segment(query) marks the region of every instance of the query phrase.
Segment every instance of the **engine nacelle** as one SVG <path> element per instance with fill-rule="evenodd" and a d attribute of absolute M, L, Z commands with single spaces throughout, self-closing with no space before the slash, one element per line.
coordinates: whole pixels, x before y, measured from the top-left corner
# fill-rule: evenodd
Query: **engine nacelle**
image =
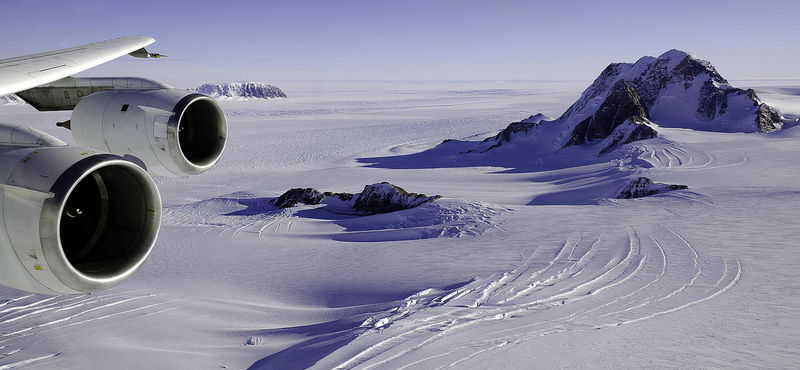
<path fill-rule="evenodd" d="M 142 265 L 154 246 L 161 222 L 161 198 L 152 178 L 139 166 L 117 155 L 97 152 L 85 147 L 70 146 L 40 131 L 21 126 L 0 125 L 0 231 L 0 284 L 27 291 L 51 294 L 78 294 L 94 292 L 115 286 L 129 277 Z"/>
<path fill-rule="evenodd" d="M 73 110 L 70 124 L 73 137 L 78 144 L 121 155 L 131 155 L 141 160 L 150 174 L 157 176 L 186 177 L 207 171 L 218 161 L 224 150 L 227 138 L 227 125 L 224 113 L 214 100 L 204 95 L 176 89 L 115 89 L 97 92 L 82 98 Z"/>

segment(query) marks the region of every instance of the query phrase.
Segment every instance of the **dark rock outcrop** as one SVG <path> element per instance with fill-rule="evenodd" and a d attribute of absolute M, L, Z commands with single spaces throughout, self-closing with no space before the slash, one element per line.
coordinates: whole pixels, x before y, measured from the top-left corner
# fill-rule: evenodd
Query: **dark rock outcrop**
<path fill-rule="evenodd" d="M 325 203 L 331 208 L 331 203 L 325 201 L 329 198 L 336 198 L 345 204 L 339 203 L 335 206 L 339 209 L 333 213 L 352 214 L 350 208 L 357 215 L 371 215 L 387 213 L 412 208 L 442 198 L 440 195 L 430 196 L 423 194 L 410 193 L 399 187 L 387 182 L 383 182 L 365 186 L 360 194 L 326 192 L 323 193 L 313 188 L 293 188 L 283 194 L 273 201 L 274 205 L 281 208 L 289 208 L 301 204 L 314 205 Z"/>
<path fill-rule="evenodd" d="M 696 79 L 708 78 L 703 83 L 708 81 L 720 84 L 725 84 L 729 83 L 716 70 L 710 62 L 695 58 L 687 53 L 673 49 L 664 54 L 684 54 L 683 58 L 673 70 L 667 75 L 668 79 L 667 83 L 683 83 L 684 89 L 690 88 Z"/>
<path fill-rule="evenodd" d="M 648 125 L 641 123 L 630 122 L 626 125 L 634 127 L 629 130 L 623 130 L 624 126 L 617 129 L 610 135 L 611 139 L 607 145 L 599 152 L 599 156 L 605 154 L 622 145 L 641 140 L 649 139 L 657 137 L 657 131 Z"/>
<path fill-rule="evenodd" d="M 738 89 L 730 89 L 726 91 L 715 85 L 711 80 L 707 80 L 703 85 L 700 90 L 697 112 L 701 116 L 709 120 L 713 120 L 719 112 L 719 114 L 724 114 L 728 105 L 728 95 L 732 93 L 739 93 Z"/>
<path fill-rule="evenodd" d="M 605 139 L 612 135 L 616 129 L 624 123 L 628 122 L 635 125 L 639 125 L 640 130 L 635 137 L 657 137 L 657 131 L 645 125 L 649 120 L 648 110 L 642 104 L 639 94 L 624 80 L 618 80 L 611 89 L 602 104 L 592 116 L 588 117 L 576 125 L 569 140 L 563 147 L 567 147 Z M 624 138 L 621 132 L 612 141 L 612 149 L 619 145 Z M 607 148 L 603 151 L 611 150 Z"/>
<path fill-rule="evenodd" d="M 541 113 L 529 116 L 527 119 L 509 124 L 506 128 L 497 134 L 496 136 L 487 138 L 482 142 L 486 142 L 494 139 L 497 143 L 493 145 L 486 150 L 501 146 L 503 142 L 509 142 L 513 134 L 521 133 L 527 133 L 541 124 L 552 120 L 553 119 Z M 445 140 L 446 143 L 449 140 Z"/>
<path fill-rule="evenodd" d="M 378 184 L 367 185 L 355 201 L 352 209 L 369 215 L 387 213 L 416 207 L 422 204 L 430 202 L 442 198 L 438 195 L 434 196 L 427 196 L 423 194 L 409 193 L 403 189 L 387 182 L 377 183 Z"/>
<path fill-rule="evenodd" d="M 684 189 L 688 189 L 688 186 L 684 185 L 678 185 L 666 184 L 654 182 L 648 178 L 644 177 L 639 177 L 631 181 L 631 183 L 621 190 L 616 199 L 628 199 L 644 197 L 675 190 Z"/>
<path fill-rule="evenodd" d="M 276 207 L 285 208 L 293 207 L 300 203 L 311 205 L 319 204 L 319 203 L 326 198 L 324 194 L 313 188 L 293 188 L 279 196 L 274 203 Z"/>
<path fill-rule="evenodd" d="M 756 123 L 758 126 L 760 132 L 771 132 L 779 130 L 782 126 L 782 118 L 780 113 L 776 110 L 765 103 L 761 103 L 757 111 L 756 116 Z"/>
<path fill-rule="evenodd" d="M 497 141 L 499 146 L 503 142 L 510 142 L 512 134 L 521 133 L 519 132 L 528 133 L 532 129 L 539 125 L 540 122 L 531 123 L 531 122 L 520 121 L 512 123 L 494 137 L 493 139 Z M 492 138 L 487 138 L 485 141 L 491 140 Z"/>

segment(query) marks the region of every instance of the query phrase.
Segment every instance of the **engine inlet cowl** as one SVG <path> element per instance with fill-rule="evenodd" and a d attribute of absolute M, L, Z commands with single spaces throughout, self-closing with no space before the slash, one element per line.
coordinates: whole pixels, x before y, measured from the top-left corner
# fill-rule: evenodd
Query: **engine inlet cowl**
<path fill-rule="evenodd" d="M 68 146 L 55 147 L 42 147 L 31 151 L 20 160 L 8 178 L 0 198 L 0 211 L 3 217 L 0 229 L 5 229 L 10 246 L 0 240 L 0 253 L 11 267 L 0 273 L 0 284 L 34 292 L 66 294 L 90 293 L 110 288 L 129 278 L 144 262 L 152 250 L 159 232 L 162 212 L 160 195 L 151 177 L 139 166 L 114 154 L 96 153 L 87 148 Z M 1 159 L 19 158 L 12 152 L 0 155 Z M 12 258 L 18 261 L 12 264 Z"/>
<path fill-rule="evenodd" d="M 60 281 L 70 288 L 81 292 L 92 292 L 107 289 L 120 283 L 130 277 L 143 263 L 153 248 L 159 230 L 162 210 L 158 191 L 149 176 L 137 166 L 125 160 L 104 155 L 97 155 L 63 173 L 50 190 L 56 196 L 44 202 L 40 227 L 43 254 L 50 268 Z"/>
<path fill-rule="evenodd" d="M 227 122 L 223 111 L 214 100 L 204 95 L 175 89 L 159 89 L 149 90 L 122 89 L 97 92 L 82 99 L 74 109 L 70 122 L 73 137 L 78 144 L 118 154 L 135 156 L 144 163 L 148 172 L 156 176 L 173 176 L 186 177 L 203 173 L 215 165 L 224 151 L 227 139 Z"/>

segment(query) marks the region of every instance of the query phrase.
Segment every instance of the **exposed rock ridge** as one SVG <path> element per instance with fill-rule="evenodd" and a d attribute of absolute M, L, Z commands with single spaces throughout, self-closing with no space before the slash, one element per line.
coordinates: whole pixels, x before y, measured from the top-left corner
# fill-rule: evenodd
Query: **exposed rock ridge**
<path fill-rule="evenodd" d="M 293 207 L 301 203 L 310 205 L 314 205 L 318 204 L 325 199 L 325 195 L 313 188 L 292 188 L 277 198 L 274 202 L 275 206 L 282 208 L 286 208 Z"/>
<path fill-rule="evenodd" d="M 325 203 L 327 198 L 337 198 L 359 215 L 370 215 L 387 213 L 416 207 L 420 205 L 440 199 L 441 195 L 429 196 L 423 194 L 409 193 L 402 188 L 387 182 L 382 182 L 366 186 L 356 198 L 354 194 L 346 193 L 321 192 L 313 188 L 293 188 L 284 193 L 272 202 L 276 207 L 287 208 L 293 207 L 301 203 L 309 205 L 314 205 Z"/>
<path fill-rule="evenodd" d="M 422 204 L 430 202 L 442 198 L 438 195 L 434 196 L 427 196 L 423 194 L 409 193 L 403 189 L 387 182 L 376 183 L 378 184 L 367 185 L 355 201 L 352 209 L 368 214 L 374 214 L 387 213 L 416 207 Z"/>
<path fill-rule="evenodd" d="M 566 119 L 572 116 L 576 113 L 584 109 L 590 101 L 604 93 L 620 76 L 624 67 L 622 63 L 612 63 L 606 67 L 588 88 L 582 93 L 581 97 L 560 116 L 560 119 Z"/>
<path fill-rule="evenodd" d="M 648 178 L 644 177 L 639 177 L 631 181 L 631 183 L 621 190 L 616 199 L 631 199 L 644 197 L 675 190 L 688 189 L 688 186 L 682 185 L 667 184 L 654 182 Z"/>
<path fill-rule="evenodd" d="M 512 135 L 520 132 L 527 133 L 532 129 L 536 128 L 543 122 L 547 122 L 553 119 L 541 113 L 537 113 L 536 115 L 530 115 L 527 119 L 509 124 L 506 128 L 493 137 L 487 138 L 482 142 L 487 142 L 493 139 L 497 142 L 486 150 L 501 146 L 503 142 L 510 142 Z"/>
<path fill-rule="evenodd" d="M 600 154 L 610 151 L 623 143 L 629 142 L 631 138 L 635 140 L 656 137 L 658 132 L 645 124 L 649 122 L 649 115 L 646 107 L 642 104 L 640 96 L 633 87 L 624 80 L 620 79 L 614 85 L 604 101 L 594 114 L 576 125 L 569 140 L 563 147 L 585 144 L 593 141 L 604 140 L 613 134 L 617 128 L 626 123 L 636 125 L 635 129 L 630 133 L 636 133 L 627 137 L 620 131 L 606 148 L 602 149 Z"/>

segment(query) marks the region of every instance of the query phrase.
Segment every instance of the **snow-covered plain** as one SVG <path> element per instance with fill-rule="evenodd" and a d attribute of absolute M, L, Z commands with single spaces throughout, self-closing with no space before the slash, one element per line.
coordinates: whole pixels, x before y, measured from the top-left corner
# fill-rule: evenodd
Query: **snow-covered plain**
<path fill-rule="evenodd" d="M 519 120 L 539 112 L 557 118 L 589 83 L 497 82 L 469 83 L 282 83 L 278 84 L 290 98 L 266 101 L 223 101 L 230 125 L 230 142 L 217 168 L 190 179 L 157 179 L 165 207 L 163 227 L 152 256 L 132 279 L 111 290 L 87 296 L 43 296 L 0 287 L 0 369 L 212 369 L 216 368 L 291 369 L 708 368 L 796 368 L 800 361 L 800 283 L 797 278 L 800 204 L 800 127 L 767 134 L 716 133 L 661 127 L 659 138 L 629 144 L 597 160 L 547 165 L 509 157 L 512 168 L 426 162 L 423 151 L 449 138 L 480 140 Z M 267 202 L 292 187 L 312 187 L 325 191 L 358 193 L 366 184 L 387 181 L 414 192 L 447 197 L 410 210 L 365 217 L 348 216 L 307 205 L 281 210 Z M 741 81 L 733 85 L 754 88 L 761 98 L 795 119 L 800 113 L 800 84 L 795 81 Z M 53 126 L 70 113 L 39 113 L 26 106 L 1 106 L 0 120 L 38 127 L 72 143 L 68 131 Z M 689 189 L 632 200 L 612 199 L 628 179 L 642 176 L 664 183 L 689 185 Z"/>

